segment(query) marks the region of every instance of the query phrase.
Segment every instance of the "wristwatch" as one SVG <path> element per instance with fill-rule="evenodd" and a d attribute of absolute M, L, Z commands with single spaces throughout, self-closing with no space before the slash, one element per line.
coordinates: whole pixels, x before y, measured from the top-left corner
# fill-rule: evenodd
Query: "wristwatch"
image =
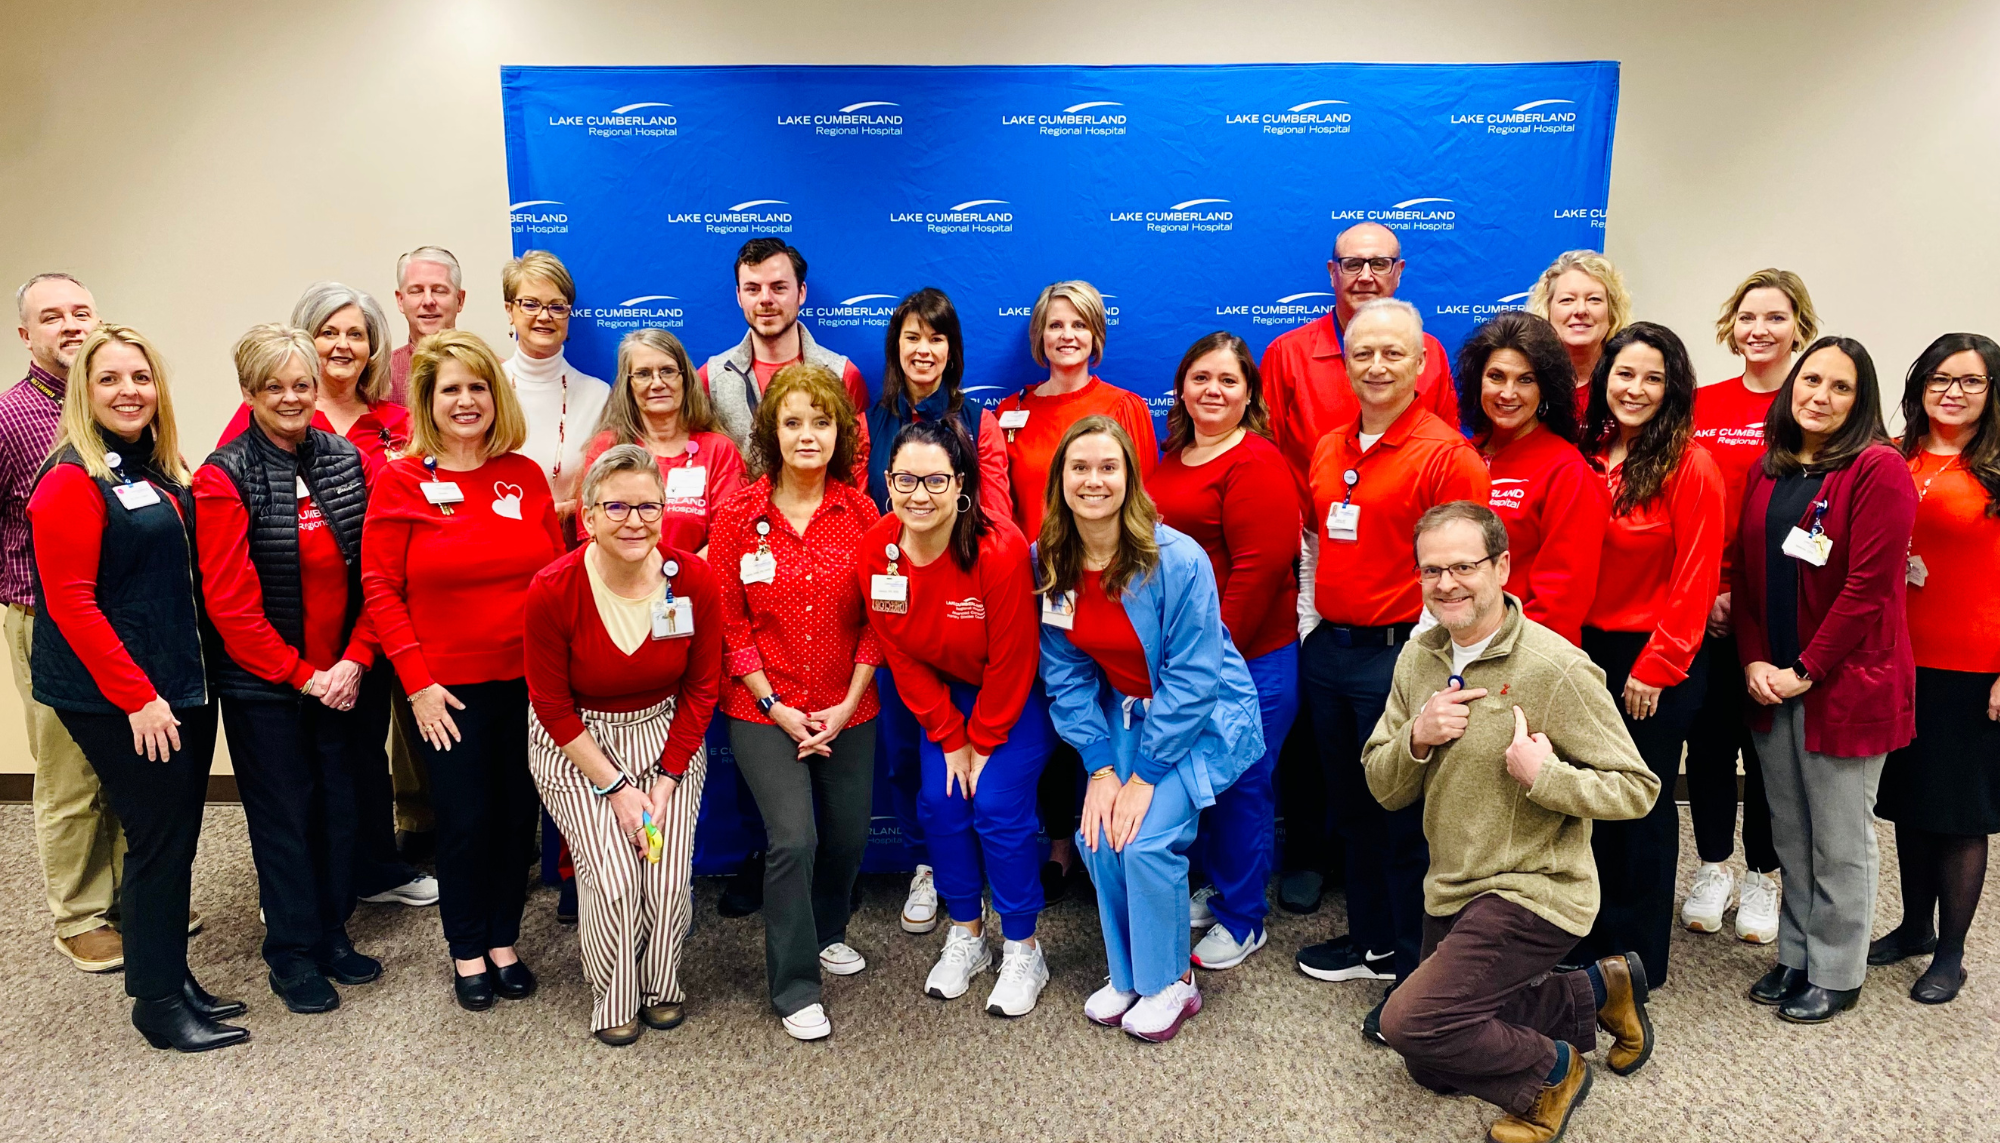
<path fill-rule="evenodd" d="M 779 696 L 774 692 L 756 700 L 756 705 L 760 714 L 769 717 L 770 710 L 781 702 Z"/>
<path fill-rule="evenodd" d="M 1810 674 L 1801 659 L 1793 664 L 1791 669 L 1800 680 L 1812 682 Z"/>

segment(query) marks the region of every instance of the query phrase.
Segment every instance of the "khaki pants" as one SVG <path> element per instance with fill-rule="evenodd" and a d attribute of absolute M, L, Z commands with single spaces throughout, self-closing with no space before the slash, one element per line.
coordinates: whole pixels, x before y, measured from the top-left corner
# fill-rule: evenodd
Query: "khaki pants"
<path fill-rule="evenodd" d="M 33 700 L 30 670 L 34 618 L 24 609 L 14 604 L 5 608 L 4 628 L 15 679 L 25 713 L 30 753 L 36 764 L 33 789 L 34 826 L 47 897 L 58 937 L 68 938 L 110 923 L 115 911 L 126 848 L 124 834 L 103 793 L 97 775 L 52 708 Z"/>
<path fill-rule="evenodd" d="M 408 699 L 402 692 L 400 683 L 395 683 L 391 691 L 392 715 L 389 738 L 389 756 L 395 803 L 396 828 L 401 832 L 428 833 L 435 830 L 435 818 L 432 806 L 429 777 L 425 764 L 410 744 L 421 740 Z"/>

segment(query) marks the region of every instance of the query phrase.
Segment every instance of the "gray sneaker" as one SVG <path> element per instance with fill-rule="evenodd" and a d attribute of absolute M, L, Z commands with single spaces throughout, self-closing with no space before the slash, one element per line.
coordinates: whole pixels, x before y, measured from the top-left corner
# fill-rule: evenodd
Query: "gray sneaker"
<path fill-rule="evenodd" d="M 1268 942 L 1268 931 L 1260 928 L 1248 941 L 1238 942 L 1225 925 L 1218 923 L 1212 926 L 1192 950 L 1191 961 L 1196 967 L 1211 970 L 1222 970 L 1236 967 Z"/>

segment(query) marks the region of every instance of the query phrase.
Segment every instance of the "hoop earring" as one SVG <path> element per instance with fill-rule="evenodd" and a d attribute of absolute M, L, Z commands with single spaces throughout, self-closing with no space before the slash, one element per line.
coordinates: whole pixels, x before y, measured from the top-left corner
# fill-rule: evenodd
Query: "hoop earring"
<path fill-rule="evenodd" d="M 966 513 L 970 511 L 972 507 L 972 500 L 968 494 L 960 493 L 958 499 L 957 510 L 961 513 Z"/>
<path fill-rule="evenodd" d="M 1537 419 L 1546 419 L 1549 409 L 1546 399 L 1538 406 L 1537 413 Z"/>

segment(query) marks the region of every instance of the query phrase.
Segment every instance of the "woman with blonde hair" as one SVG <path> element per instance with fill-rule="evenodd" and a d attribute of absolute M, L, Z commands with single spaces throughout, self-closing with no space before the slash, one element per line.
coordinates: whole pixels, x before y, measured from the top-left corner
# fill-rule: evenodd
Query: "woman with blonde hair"
<path fill-rule="evenodd" d="M 133 998 L 132 1022 L 154 1047 L 198 1052 L 242 1042 L 250 1033 L 218 1021 L 245 1012 L 243 1004 L 215 999 L 197 984 L 186 962 L 191 879 L 214 743 L 216 712 L 203 666 L 189 473 L 180 455 L 167 377 L 152 346 L 134 329 L 106 323 L 87 335 L 75 356 L 50 456 L 28 506 L 38 622 L 32 653 L 33 697 L 53 709 L 94 769 L 123 826 L 127 845 L 121 901 L 126 993 Z"/>
<path fill-rule="evenodd" d="M 1553 325 L 1571 359 L 1578 389 L 1587 390 L 1606 341 L 1632 321 L 1632 303 L 1619 270 L 1602 253 L 1585 249 L 1564 252 L 1545 270 L 1531 290 L 1527 304 L 1528 311 Z M 1578 407 L 1584 406 L 1587 393 L 1578 393 Z"/>
<path fill-rule="evenodd" d="M 1073 424 L 1053 452 L 1036 564 L 1041 613 L 1041 672 L 1056 730 L 1081 756 L 1089 779 L 1076 841 L 1096 889 L 1110 978 L 1084 1005 L 1087 1018 L 1154 1042 L 1169 1040 L 1203 1004 L 1190 965 L 1188 858 L 1200 814 L 1265 752 L 1258 692 L 1222 620 L 1215 576 L 1206 553 L 1193 539 L 1163 524 L 1138 480 L 1139 456 L 1125 430 L 1109 417 L 1092 415 Z"/>
<path fill-rule="evenodd" d="M 564 356 L 576 294 L 575 282 L 561 260 L 547 251 L 531 250 L 506 263 L 502 271 L 502 295 L 517 350 L 504 364 L 505 373 L 515 392 L 527 432 L 518 451 L 539 464 L 554 495 L 557 514 L 566 521 L 576 512 L 578 487 L 586 466 L 583 455 L 611 392 L 608 384 L 575 368 Z"/>
<path fill-rule="evenodd" d="M 372 296 L 338 282 L 322 281 L 309 286 L 295 305 L 289 324 L 308 333 L 318 358 L 318 395 L 311 427 L 344 437 L 357 446 L 371 470 L 383 465 L 408 442 L 410 412 L 390 398 L 391 378 L 390 335 L 385 314 Z M 236 439 L 252 423 L 251 400 L 238 408 L 218 442 L 218 448 Z"/>

